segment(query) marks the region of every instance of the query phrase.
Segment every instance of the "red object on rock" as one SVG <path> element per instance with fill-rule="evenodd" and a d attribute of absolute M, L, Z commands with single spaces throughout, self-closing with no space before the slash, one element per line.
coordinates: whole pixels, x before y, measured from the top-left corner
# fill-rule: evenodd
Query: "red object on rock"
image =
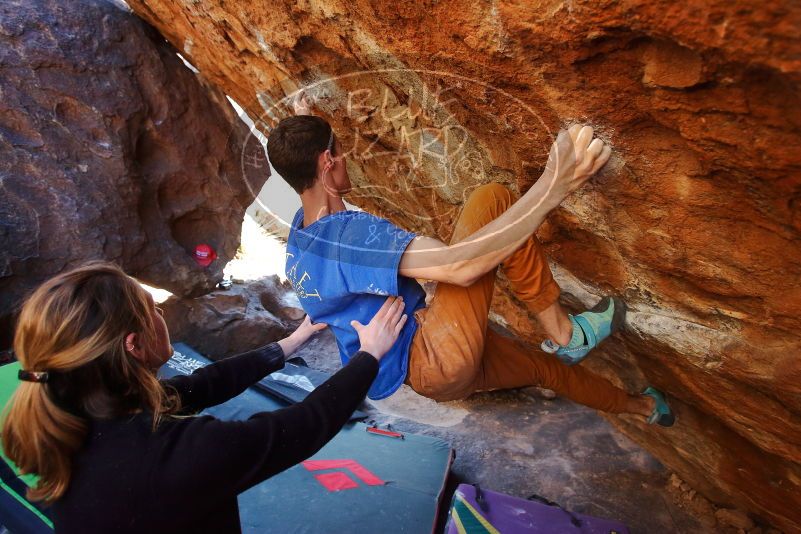
<path fill-rule="evenodd" d="M 217 255 L 213 248 L 206 244 L 200 244 L 195 247 L 194 255 L 195 261 L 201 266 L 205 267 L 211 264 L 217 257 Z"/>

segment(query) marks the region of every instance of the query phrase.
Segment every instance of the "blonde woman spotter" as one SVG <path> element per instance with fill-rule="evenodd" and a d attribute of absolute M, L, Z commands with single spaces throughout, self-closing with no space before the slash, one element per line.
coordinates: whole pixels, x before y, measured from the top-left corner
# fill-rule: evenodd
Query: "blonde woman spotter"
<path fill-rule="evenodd" d="M 39 475 L 39 484 L 30 490 L 29 498 L 50 503 L 57 532 L 239 532 L 237 494 L 313 455 L 338 432 L 365 395 L 377 373 L 378 362 L 391 347 L 406 320 L 401 299 L 389 298 L 366 326 L 357 324 L 362 346 L 347 365 L 298 404 L 278 411 L 259 413 L 244 421 L 224 422 L 209 416 L 186 416 L 232 398 L 268 374 L 283 367 L 285 358 L 325 324 L 312 325 L 308 318 L 292 335 L 275 343 L 214 363 L 190 375 L 159 382 L 155 370 L 173 354 L 167 327 L 148 292 L 114 265 L 94 263 L 57 276 L 36 289 L 21 309 L 13 347 L 22 367 L 20 385 L 7 407 L 1 436 L 6 454 L 24 472 Z"/>

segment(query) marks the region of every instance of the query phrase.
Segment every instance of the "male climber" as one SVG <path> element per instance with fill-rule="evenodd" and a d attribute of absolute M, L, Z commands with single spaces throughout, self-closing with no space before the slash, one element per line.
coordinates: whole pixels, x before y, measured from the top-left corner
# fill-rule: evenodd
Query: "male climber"
<path fill-rule="evenodd" d="M 551 150 L 546 169 L 537 182 L 517 201 L 502 184 L 486 184 L 475 189 L 464 204 L 449 246 L 432 237 L 416 236 L 377 216 L 347 209 L 341 197 L 352 189 L 341 145 L 327 121 L 309 114 L 283 118 L 268 136 L 268 156 L 274 168 L 301 197 L 302 206 L 293 219 L 287 245 L 286 272 L 307 314 L 316 322 L 328 323 L 335 335 L 343 363 L 358 350 L 358 333 L 391 294 L 403 299 L 407 320 L 395 345 L 382 359 L 379 373 L 367 396 L 376 400 L 390 396 L 405 382 L 420 394 L 438 401 L 461 399 L 479 391 L 530 386 L 546 387 L 572 400 L 603 412 L 641 414 L 650 424 L 673 425 L 674 417 L 662 393 L 649 386 L 641 395 L 631 395 L 577 364 L 596 346 L 624 323 L 625 308 L 621 300 L 606 297 L 592 309 L 571 317 L 557 302 L 561 291 L 552 276 L 543 251 L 534 233 L 549 212 L 607 163 L 611 150 L 586 127 L 576 126 L 560 133 Z M 549 336 L 542 348 L 555 355 L 532 351 L 487 327 L 496 269 L 501 264 L 517 298 L 524 303 Z M 438 281 L 431 304 L 426 308 L 424 291 L 415 279 Z"/>

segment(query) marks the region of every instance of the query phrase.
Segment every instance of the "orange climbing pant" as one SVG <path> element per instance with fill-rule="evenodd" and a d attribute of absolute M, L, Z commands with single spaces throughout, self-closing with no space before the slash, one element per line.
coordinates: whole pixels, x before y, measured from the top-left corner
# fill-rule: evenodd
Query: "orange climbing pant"
<path fill-rule="evenodd" d="M 553 356 L 525 346 L 488 328 L 488 317 L 496 274 L 494 269 L 467 288 L 439 282 L 430 305 L 414 313 L 419 326 L 411 346 L 407 383 L 418 393 L 438 401 L 454 400 L 464 398 L 477 391 L 534 386 L 545 387 L 586 406 L 612 413 L 619 413 L 625 410 L 627 393 L 581 366 L 566 366 Z M 515 294 L 533 314 L 543 311 L 557 301 L 561 291 L 553 278 L 542 248 L 535 236 L 531 236 L 521 247 L 501 264 Z M 489 184 L 477 188 L 468 199 L 457 222 L 452 241 L 458 242 L 483 227 L 510 207 L 514 201 L 510 190 L 498 184 Z"/>

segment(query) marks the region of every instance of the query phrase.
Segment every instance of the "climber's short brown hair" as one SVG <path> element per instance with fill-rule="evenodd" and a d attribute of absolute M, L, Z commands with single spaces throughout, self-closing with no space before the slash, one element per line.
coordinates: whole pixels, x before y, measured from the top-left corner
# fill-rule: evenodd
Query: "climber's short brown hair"
<path fill-rule="evenodd" d="M 281 120 L 269 134 L 267 145 L 268 156 L 271 163 L 280 176 L 299 194 L 313 185 L 317 175 L 317 164 L 318 156 L 326 150 L 330 149 L 333 155 L 335 151 L 334 135 L 331 126 L 323 119 L 317 116 L 309 115 L 298 115 Z"/>

